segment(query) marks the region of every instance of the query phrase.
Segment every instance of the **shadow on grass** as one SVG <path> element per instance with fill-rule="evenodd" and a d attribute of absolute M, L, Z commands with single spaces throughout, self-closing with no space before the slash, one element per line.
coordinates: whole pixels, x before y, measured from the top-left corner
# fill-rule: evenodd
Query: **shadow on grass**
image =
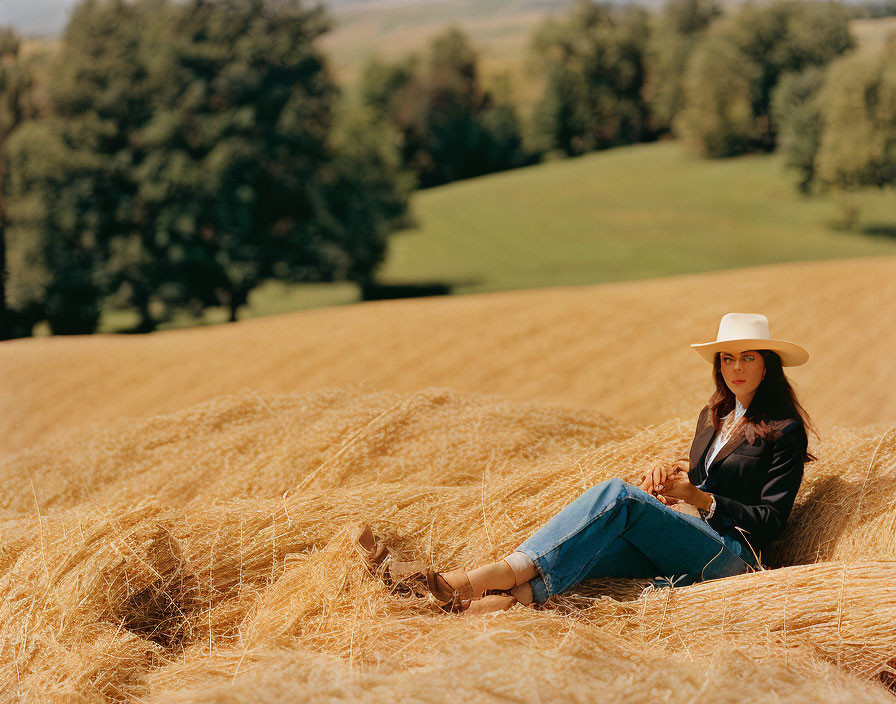
<path fill-rule="evenodd" d="M 896 224 L 871 224 L 861 228 L 862 233 L 867 235 L 891 238 L 896 240 Z"/>
<path fill-rule="evenodd" d="M 366 301 L 450 295 L 454 288 L 454 284 L 443 282 L 419 282 L 417 283 L 389 284 L 375 283 L 369 283 L 361 285 L 361 298 Z"/>

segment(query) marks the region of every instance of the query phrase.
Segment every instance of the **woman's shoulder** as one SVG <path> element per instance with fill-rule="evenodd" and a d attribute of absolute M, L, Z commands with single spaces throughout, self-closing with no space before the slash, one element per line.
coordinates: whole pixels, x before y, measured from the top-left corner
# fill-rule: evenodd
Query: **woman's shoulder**
<path fill-rule="evenodd" d="M 770 439 L 777 443 L 786 442 L 807 445 L 808 438 L 803 419 L 798 416 L 788 416 L 769 420 L 767 423 L 771 430 Z"/>
<path fill-rule="evenodd" d="M 782 431 L 793 432 L 805 432 L 804 421 L 799 415 L 789 414 L 771 416 L 767 421 L 769 425 Z"/>
<path fill-rule="evenodd" d="M 698 414 L 696 426 L 698 431 L 711 421 L 710 405 L 706 404 L 701 410 L 699 414 Z"/>

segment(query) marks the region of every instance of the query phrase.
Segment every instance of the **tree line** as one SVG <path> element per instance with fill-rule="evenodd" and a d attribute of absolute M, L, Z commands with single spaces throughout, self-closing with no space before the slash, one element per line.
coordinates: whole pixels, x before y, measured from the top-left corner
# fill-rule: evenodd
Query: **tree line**
<path fill-rule="evenodd" d="M 75 8 L 56 52 L 48 58 L 30 60 L 8 32 L 1 75 L 0 136 L 4 204 L 0 224 L 6 263 L 3 320 L 4 336 L 28 335 L 36 321 L 48 321 L 54 333 L 82 333 L 95 331 L 103 305 L 135 310 L 139 315 L 138 331 L 150 331 L 179 309 L 200 313 L 206 306 L 227 306 L 233 320 L 251 290 L 268 277 L 297 281 L 368 280 L 384 256 L 386 235 L 402 221 L 413 184 L 382 126 L 359 115 L 336 114 L 339 92 L 315 41 L 329 26 L 320 8 L 306 9 L 299 3 L 262 0 L 171 2 L 167 0 L 84 0 Z"/>
<path fill-rule="evenodd" d="M 405 224 L 412 190 L 533 163 L 553 154 L 569 156 L 673 135 L 707 158 L 778 149 L 798 172 L 800 189 L 896 184 L 896 39 L 877 52 L 856 53 L 848 8 L 836 2 L 781 0 L 725 10 L 716 0 L 668 0 L 660 11 L 582 0 L 537 28 L 530 41 L 543 88 L 534 106 L 517 106 L 507 80 L 482 81 L 477 52 L 463 30 L 448 27 L 422 52 L 391 63 L 374 57 L 365 67 L 353 97 L 340 92 L 315 41 L 329 27 L 326 15 L 295 0 L 84 0 L 75 8 L 56 52 L 30 55 L 11 31 L 0 32 L 0 259 L 5 262 L 0 323 L 3 338 L 29 334 L 35 322 L 47 320 L 54 333 L 92 332 L 104 307 L 137 310 L 140 331 L 150 331 L 176 311 L 226 305 L 234 320 L 250 291 L 265 279 L 372 282 L 385 252 L 387 234 Z"/>

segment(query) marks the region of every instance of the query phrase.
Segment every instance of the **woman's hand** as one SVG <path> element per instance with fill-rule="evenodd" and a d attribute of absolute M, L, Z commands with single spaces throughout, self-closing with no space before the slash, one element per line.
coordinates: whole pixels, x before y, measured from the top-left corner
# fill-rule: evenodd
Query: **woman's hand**
<path fill-rule="evenodd" d="M 660 459 L 654 462 L 646 474 L 641 477 L 639 488 L 653 495 L 662 502 L 668 504 L 677 503 L 680 499 L 667 495 L 666 489 L 671 477 L 683 472 L 686 477 L 687 467 L 687 461 L 680 459 L 672 462 Z"/>
<path fill-rule="evenodd" d="M 698 488 L 689 481 L 688 475 L 686 471 L 681 471 L 669 476 L 666 481 L 661 496 L 668 500 L 671 499 L 683 501 L 702 510 L 708 510 L 712 500 L 711 494 L 704 492 Z M 657 498 L 662 499 L 659 495 Z"/>

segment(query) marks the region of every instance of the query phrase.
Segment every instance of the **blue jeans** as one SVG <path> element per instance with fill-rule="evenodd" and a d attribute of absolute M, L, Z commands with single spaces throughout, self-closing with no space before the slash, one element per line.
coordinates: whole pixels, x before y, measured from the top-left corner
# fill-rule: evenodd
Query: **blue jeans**
<path fill-rule="evenodd" d="M 529 556 L 539 573 L 530 583 L 536 602 L 543 603 L 552 596 L 563 592 L 585 579 L 601 577 L 668 578 L 677 586 L 754 571 L 758 565 L 751 551 L 732 534 L 721 535 L 699 518 L 674 511 L 646 492 L 618 479 L 611 479 L 594 486 L 560 511 L 516 550 Z"/>

